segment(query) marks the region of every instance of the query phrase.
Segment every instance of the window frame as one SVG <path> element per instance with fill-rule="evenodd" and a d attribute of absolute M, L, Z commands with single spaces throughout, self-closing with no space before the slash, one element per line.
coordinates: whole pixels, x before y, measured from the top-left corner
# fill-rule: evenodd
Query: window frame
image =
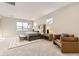
<path fill-rule="evenodd" d="M 17 26 L 17 31 L 23 31 L 28 29 L 28 23 L 27 22 L 23 22 L 20 21 L 16 22 L 16 28 Z M 27 27 L 25 28 L 26 27 L 22 24 L 27 23 Z M 22 23 L 20 27 L 19 24 L 17 24 L 18 23 Z"/>

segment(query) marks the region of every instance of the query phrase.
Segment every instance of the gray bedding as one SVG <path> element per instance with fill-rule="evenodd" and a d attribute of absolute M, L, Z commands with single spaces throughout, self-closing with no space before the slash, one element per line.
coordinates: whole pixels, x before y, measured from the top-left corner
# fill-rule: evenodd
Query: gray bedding
<path fill-rule="evenodd" d="M 26 32 L 25 35 L 27 38 L 27 40 L 30 40 L 39 39 L 41 35 L 39 32 Z"/>
<path fill-rule="evenodd" d="M 36 34 L 41 34 L 38 32 L 26 32 L 25 34 L 29 35 Z"/>

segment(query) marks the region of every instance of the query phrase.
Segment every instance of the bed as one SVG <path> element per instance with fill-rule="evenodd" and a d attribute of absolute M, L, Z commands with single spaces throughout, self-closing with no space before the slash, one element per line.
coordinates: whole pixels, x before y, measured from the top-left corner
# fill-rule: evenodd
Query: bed
<path fill-rule="evenodd" d="M 22 34 L 19 36 L 23 36 L 26 40 L 30 41 L 34 40 L 39 39 L 41 38 L 41 34 L 38 32 L 26 32 Z"/>

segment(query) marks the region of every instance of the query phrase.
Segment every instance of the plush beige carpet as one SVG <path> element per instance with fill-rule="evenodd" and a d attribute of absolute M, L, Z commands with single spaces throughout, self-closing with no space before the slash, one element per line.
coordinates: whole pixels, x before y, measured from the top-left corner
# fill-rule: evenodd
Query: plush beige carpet
<path fill-rule="evenodd" d="M 39 39 L 31 41 L 25 40 L 21 40 L 17 37 L 16 39 L 12 39 L 10 42 L 9 49 L 15 48 L 18 47 L 25 45 L 30 44 L 37 42 L 39 42 L 41 40 Z"/>
<path fill-rule="evenodd" d="M 11 49 L 5 50 L 4 53 L 3 51 L 1 55 L 4 56 L 79 56 L 79 53 L 62 53 L 59 47 L 58 49 L 58 46 L 52 44 L 54 43 L 51 41 L 46 40 L 42 39 L 40 39 L 40 41 L 33 43 L 22 46 Z"/>
<path fill-rule="evenodd" d="M 8 48 L 10 44 L 9 42 L 11 42 L 11 40 L 15 39 L 13 38 L 8 38 L 10 39 L 6 39 L 5 41 L 0 42 L 0 56 L 79 56 L 79 53 L 62 53 L 59 47 L 58 49 L 58 46 L 54 45 L 52 41 L 50 41 L 43 39 L 39 39 L 39 41 L 33 43 L 20 46 L 12 49 L 8 49 Z M 35 41 L 36 41 L 36 40 L 35 39 Z"/>

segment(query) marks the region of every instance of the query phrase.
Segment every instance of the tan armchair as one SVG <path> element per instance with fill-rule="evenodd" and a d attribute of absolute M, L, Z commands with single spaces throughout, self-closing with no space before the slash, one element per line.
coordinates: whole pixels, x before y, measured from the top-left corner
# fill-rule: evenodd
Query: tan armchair
<path fill-rule="evenodd" d="M 76 53 L 77 52 L 78 54 L 79 50 L 79 43 L 78 38 L 73 36 L 67 37 L 61 37 L 61 35 L 60 34 L 56 35 L 58 34 L 54 35 L 54 38 L 53 43 L 59 46 L 62 52 L 71 53 Z"/>

